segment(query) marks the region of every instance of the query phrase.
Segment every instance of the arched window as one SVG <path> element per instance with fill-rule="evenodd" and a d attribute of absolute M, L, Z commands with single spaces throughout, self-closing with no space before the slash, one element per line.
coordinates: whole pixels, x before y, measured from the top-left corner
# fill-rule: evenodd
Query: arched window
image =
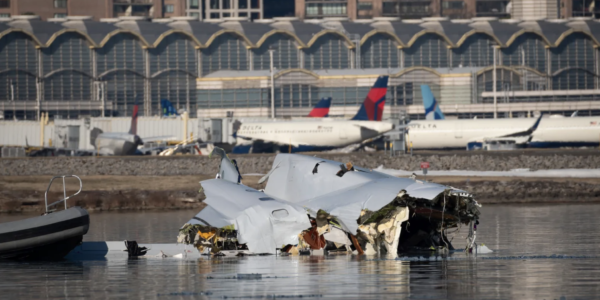
<path fill-rule="evenodd" d="M 135 35 L 124 33 L 120 33 L 110 38 L 110 40 L 101 48 L 97 49 L 97 73 L 101 74 L 107 71 L 118 69 L 125 70 L 125 69 L 134 71 L 144 75 L 145 69 L 144 52 L 141 43 Z"/>
<path fill-rule="evenodd" d="M 305 55 L 304 66 L 307 69 L 345 69 L 350 68 L 350 51 L 348 48 L 344 39 L 338 35 L 334 34 L 327 34 L 318 38 L 316 42 L 309 48 L 304 50 Z"/>
<path fill-rule="evenodd" d="M 228 33 L 220 35 L 212 42 L 208 48 L 202 50 L 202 73 L 205 75 L 220 70 L 248 70 L 248 52 L 246 48 L 246 43 L 236 35 Z"/>
<path fill-rule="evenodd" d="M 435 68 L 441 68 L 448 67 L 448 55 L 447 42 L 437 34 L 428 33 L 418 38 L 413 45 L 408 48 L 403 49 L 404 53 L 404 67 L 421 66 Z"/>
<path fill-rule="evenodd" d="M 361 47 L 360 59 L 362 68 L 395 68 L 399 67 L 399 51 L 397 42 L 388 35 L 384 34 L 376 34 L 369 38 L 365 42 Z"/>
<path fill-rule="evenodd" d="M 276 49 L 273 54 L 273 61 L 274 67 L 280 70 L 286 69 L 299 68 L 299 51 L 297 43 L 292 37 L 282 34 L 274 34 L 266 39 L 259 49 L 253 49 L 253 62 L 255 70 L 270 70 L 270 59 L 268 49 L 269 47 L 273 47 Z"/>
<path fill-rule="evenodd" d="M 11 32 L 4 36 L 0 40 L 0 70 L 21 70 L 29 72 L 33 74 L 38 74 L 37 67 L 38 69 L 38 55 L 35 47 L 35 43 L 31 37 L 21 32 Z"/>
<path fill-rule="evenodd" d="M 595 72 L 594 67 L 595 69 L 594 63 L 595 59 L 594 54 L 594 44 L 588 36 L 582 33 L 573 33 L 565 38 L 556 48 L 550 48 L 552 73 L 559 70 L 567 68 L 579 68 L 586 69 L 592 72 Z"/>
<path fill-rule="evenodd" d="M 539 35 L 532 33 L 526 33 L 517 37 L 511 45 L 505 48 L 501 48 L 502 54 L 502 64 L 508 66 L 525 66 L 544 72 L 546 71 L 546 43 Z"/>
<path fill-rule="evenodd" d="M 44 79 L 44 101 L 89 101 L 93 100 L 92 93 L 93 80 L 90 76 L 74 70 L 68 70 L 56 73 Z"/>
<path fill-rule="evenodd" d="M 452 49 L 452 67 L 480 67 L 493 65 L 493 46 L 495 42 L 492 38 L 485 34 L 477 33 L 468 37 L 460 47 Z"/>
<path fill-rule="evenodd" d="M 28 72 L 17 70 L 8 70 L 0 73 L 0 100 L 5 101 L 36 101 L 37 97 L 36 76 Z"/>
<path fill-rule="evenodd" d="M 556 74 L 552 78 L 552 86 L 553 90 L 575 90 L 594 89 L 596 76 L 592 73 L 584 69 L 578 69 L 574 68 L 565 70 Z"/>
<path fill-rule="evenodd" d="M 64 69 L 77 70 L 88 74 L 92 74 L 92 55 L 89 42 L 84 37 L 77 33 L 71 32 L 67 32 L 57 37 L 48 48 L 42 48 L 43 60 L 43 70 L 45 75 L 53 71 Z"/>
<path fill-rule="evenodd" d="M 173 33 L 164 38 L 156 48 L 149 49 L 149 53 L 150 73 L 153 74 L 168 69 L 174 69 L 186 71 L 197 75 L 197 58 L 195 46 L 196 46 L 195 42 L 185 35 L 180 33 Z"/>

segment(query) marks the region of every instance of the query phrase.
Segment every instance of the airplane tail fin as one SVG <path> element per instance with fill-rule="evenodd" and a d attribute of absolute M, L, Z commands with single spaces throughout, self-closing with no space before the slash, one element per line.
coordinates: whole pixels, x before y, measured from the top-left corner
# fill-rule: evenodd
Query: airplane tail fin
<path fill-rule="evenodd" d="M 161 101 L 162 113 L 163 117 L 174 116 L 180 115 L 177 112 L 177 111 L 173 106 L 171 102 L 167 99 L 162 99 Z"/>
<path fill-rule="evenodd" d="M 425 114 L 427 120 L 435 120 L 446 119 L 440 108 L 429 86 L 430 85 L 421 85 L 421 89 L 423 98 L 423 104 L 425 108 Z"/>
<path fill-rule="evenodd" d="M 138 106 L 139 105 L 135 104 L 133 110 L 131 125 L 129 133 L 135 135 L 137 135 L 137 128 L 138 110 Z"/>
<path fill-rule="evenodd" d="M 219 155 L 221 158 L 221 162 L 219 168 L 219 172 L 216 178 L 218 178 L 235 183 L 241 183 L 242 177 L 240 173 L 235 159 L 231 160 L 228 157 L 226 153 L 223 149 L 218 147 L 214 147 L 214 148 L 209 156 L 210 159 L 213 154 Z"/>
<path fill-rule="evenodd" d="M 356 115 L 351 119 L 354 120 L 377 121 L 381 121 L 383 113 L 385 102 L 385 96 L 387 92 L 388 80 L 389 76 L 379 76 L 367 96 Z"/>
<path fill-rule="evenodd" d="M 309 114 L 308 117 L 322 118 L 328 116 L 332 98 L 330 97 L 326 98 L 323 98 L 317 103 Z"/>

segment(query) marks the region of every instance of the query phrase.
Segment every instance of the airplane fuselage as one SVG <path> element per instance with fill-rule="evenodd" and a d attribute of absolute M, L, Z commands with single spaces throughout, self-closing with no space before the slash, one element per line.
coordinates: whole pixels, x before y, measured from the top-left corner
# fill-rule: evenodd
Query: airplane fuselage
<path fill-rule="evenodd" d="M 136 135 L 128 133 L 101 133 L 96 139 L 95 143 L 97 151 L 101 155 L 112 155 L 116 156 L 131 155 L 135 154 L 136 151 L 139 144 L 141 144 L 141 139 Z"/>
<path fill-rule="evenodd" d="M 465 149 L 468 143 L 477 140 L 502 136 L 516 132 L 525 131 L 533 125 L 536 119 L 532 118 L 516 118 L 512 119 L 477 119 L 410 121 L 406 140 L 415 149 Z M 596 146 L 600 144 L 600 117 L 575 117 L 573 118 L 543 118 L 538 127 L 533 133 L 532 138 L 528 145 L 530 147 L 569 147 Z"/>
<path fill-rule="evenodd" d="M 290 145 L 297 148 L 305 147 L 306 151 L 311 147 L 323 149 L 343 147 L 352 144 L 361 142 L 367 139 L 376 137 L 388 131 L 392 130 L 393 126 L 391 123 L 376 121 L 327 120 L 319 120 L 317 121 L 296 121 L 249 123 L 242 123 L 237 133 L 239 144 L 244 144 L 239 138 L 249 139 L 253 141 L 262 141 L 272 143 L 279 145 Z"/>

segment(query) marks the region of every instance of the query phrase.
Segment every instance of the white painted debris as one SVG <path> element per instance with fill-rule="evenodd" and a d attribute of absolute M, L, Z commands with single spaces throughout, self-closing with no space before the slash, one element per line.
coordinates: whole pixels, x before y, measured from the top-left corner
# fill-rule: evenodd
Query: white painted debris
<path fill-rule="evenodd" d="M 221 149 L 215 148 L 215 153 L 221 155 L 221 163 L 217 179 L 207 180 L 200 183 L 206 195 L 206 208 L 199 213 L 182 228 L 179 241 L 196 246 L 201 250 L 209 246 L 213 252 L 243 250 L 253 253 L 275 253 L 279 248 L 286 254 L 320 253 L 328 249 L 343 253 L 352 251 L 385 254 L 395 258 L 398 252 L 416 248 L 453 248 L 444 233 L 444 229 L 466 224 L 476 224 L 479 215 L 478 204 L 468 192 L 443 185 L 394 176 L 334 161 L 308 156 L 292 154 L 278 154 L 273 163 L 273 167 L 260 181 L 268 181 L 263 193 L 242 184 L 242 178 L 234 160 L 230 160 Z"/>

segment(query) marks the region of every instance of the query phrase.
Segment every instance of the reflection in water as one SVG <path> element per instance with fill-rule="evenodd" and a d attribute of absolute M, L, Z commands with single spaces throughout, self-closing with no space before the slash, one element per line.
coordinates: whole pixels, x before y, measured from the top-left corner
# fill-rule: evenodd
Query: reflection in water
<path fill-rule="evenodd" d="M 451 254 L 451 260 L 422 261 L 389 260 L 358 256 L 292 257 L 268 256 L 233 258 L 203 258 L 195 260 L 159 259 L 116 259 L 92 261 L 30 262 L 0 262 L 0 295 L 12 298 L 121 298 L 134 299 L 157 298 L 198 298 L 202 299 L 230 297 L 256 298 L 280 295 L 312 297 L 356 299 L 451 298 L 501 299 L 512 298 L 526 299 L 593 298 L 600 293 L 600 262 L 596 259 L 548 259 L 548 255 L 557 254 L 598 257 L 600 245 L 599 220 L 600 205 L 576 205 L 532 206 L 515 205 L 511 206 L 484 206 L 477 239 L 496 251 L 486 256 L 505 258 L 526 255 L 528 259 L 488 259 L 469 257 L 460 252 Z M 190 211 L 115 213 L 92 213 L 92 227 L 85 240 L 117 240 L 132 239 L 150 243 L 173 242 L 177 229 L 196 212 Z M 239 280 L 235 277 L 240 273 L 262 273 L 262 280 Z M 460 231 L 454 234 L 454 243 L 457 248 L 464 247 L 465 232 Z M 1 215 L 1 220 L 23 218 L 18 215 Z M 534 257 L 542 255 L 547 256 L 541 260 Z"/>

